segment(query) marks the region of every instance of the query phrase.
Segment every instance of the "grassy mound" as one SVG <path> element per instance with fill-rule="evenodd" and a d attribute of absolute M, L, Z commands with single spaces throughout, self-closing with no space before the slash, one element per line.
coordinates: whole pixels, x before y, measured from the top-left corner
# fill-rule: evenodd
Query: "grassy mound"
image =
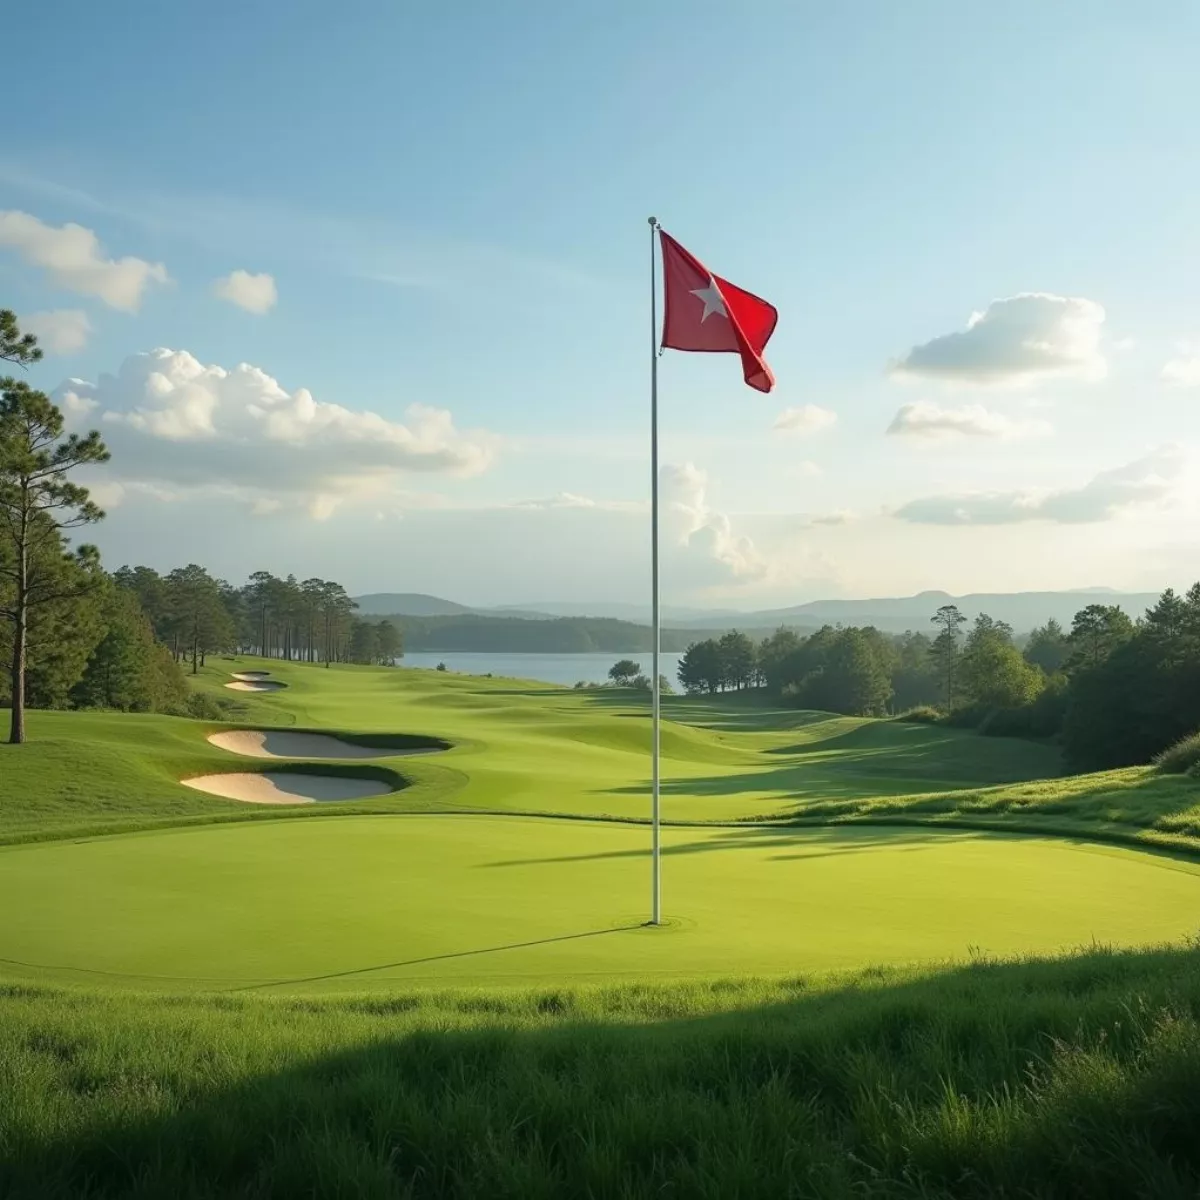
<path fill-rule="evenodd" d="M 1098 950 L 1066 961 L 985 962 L 930 974 L 877 970 L 840 978 L 484 993 L 409 994 L 325 1001 L 230 998 L 164 999 L 9 988 L 0 995 L 0 1193 L 13 1197 L 290 1196 L 315 1193 L 376 1197 L 693 1197 L 767 1196 L 975 1198 L 1017 1196 L 1112 1198 L 1194 1196 L 1200 1186 L 1200 963 L 1194 949 L 1117 954 Z"/>

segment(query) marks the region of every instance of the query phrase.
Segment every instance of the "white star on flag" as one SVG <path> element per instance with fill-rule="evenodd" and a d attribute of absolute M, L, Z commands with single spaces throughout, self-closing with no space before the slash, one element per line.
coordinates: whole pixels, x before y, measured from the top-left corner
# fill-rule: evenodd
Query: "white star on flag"
<path fill-rule="evenodd" d="M 704 311 L 701 318 L 702 324 L 709 315 L 715 314 L 728 318 L 723 298 L 714 279 L 710 278 L 708 288 L 690 290 L 691 294 L 697 296 L 704 304 Z"/>

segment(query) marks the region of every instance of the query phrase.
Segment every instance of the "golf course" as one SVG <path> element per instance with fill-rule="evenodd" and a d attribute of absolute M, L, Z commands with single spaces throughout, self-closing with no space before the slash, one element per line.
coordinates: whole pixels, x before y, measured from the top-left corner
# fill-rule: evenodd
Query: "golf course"
<path fill-rule="evenodd" d="M 0 1192 L 7 1196 L 759 1196 L 1189 1195 L 1198 1174 L 1192 1141 L 1200 1073 L 1200 972 L 1192 939 L 1200 924 L 1200 811 L 1194 779 L 1146 767 L 1066 776 L 1056 747 L 917 722 L 847 717 L 777 706 L 755 695 L 667 697 L 664 718 L 664 926 L 649 927 L 648 698 L 631 688 L 580 689 L 436 672 L 212 656 L 189 684 L 199 696 L 224 697 L 225 721 L 128 713 L 31 711 L 27 743 L 0 754 L 0 1060 Z"/>
<path fill-rule="evenodd" d="M 971 954 L 1055 953 L 1093 944 L 1132 947 L 1178 941 L 1200 926 L 1200 864 L 1179 853 L 1188 834 L 1118 818 L 1120 797 L 1185 785 L 1138 770 L 1064 779 L 1053 747 L 920 724 L 781 709 L 745 698 L 670 698 L 665 729 L 664 927 L 648 928 L 648 726 L 645 698 L 628 690 L 566 691 L 536 684 L 422 672 L 213 659 L 197 685 L 211 690 L 253 680 L 241 726 L 226 729 L 166 716 L 33 713 L 33 740 L 2 776 L 0 905 L 23 916 L 0 930 L 0 962 L 10 979 L 167 990 L 346 991 L 410 985 L 514 985 L 748 974 L 815 973 L 966 959 Z"/>

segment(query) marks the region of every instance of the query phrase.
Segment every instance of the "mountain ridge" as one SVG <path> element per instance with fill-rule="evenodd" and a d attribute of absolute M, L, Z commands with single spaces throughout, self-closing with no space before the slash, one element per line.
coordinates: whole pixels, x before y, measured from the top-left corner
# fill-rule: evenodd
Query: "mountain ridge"
<path fill-rule="evenodd" d="M 663 624 L 678 629 L 736 628 L 746 630 L 762 630 L 793 623 L 809 626 L 833 623 L 871 625 L 891 633 L 926 628 L 938 606 L 954 603 L 969 621 L 984 612 L 996 619 L 1006 621 L 1020 634 L 1052 618 L 1067 626 L 1076 612 L 1094 602 L 1119 606 L 1135 619 L 1158 600 L 1157 592 L 1122 592 L 1107 588 L 1094 587 L 1056 591 L 978 592 L 956 596 L 941 590 L 927 590 L 911 596 L 816 600 L 793 606 L 753 611 L 738 611 L 726 608 L 708 610 L 682 606 L 663 606 Z M 570 617 L 618 620 L 649 624 L 649 606 L 615 602 L 545 602 L 519 606 L 470 606 L 423 593 L 371 593 L 356 597 L 361 615 L 425 617 L 477 616 L 518 620 L 552 620 Z"/>

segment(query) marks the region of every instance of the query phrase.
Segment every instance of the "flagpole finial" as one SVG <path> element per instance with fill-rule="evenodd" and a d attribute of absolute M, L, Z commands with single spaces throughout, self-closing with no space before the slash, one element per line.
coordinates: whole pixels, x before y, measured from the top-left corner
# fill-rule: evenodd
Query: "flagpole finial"
<path fill-rule="evenodd" d="M 653 216 L 648 218 L 648 222 L 651 227 L 657 227 L 658 225 L 657 218 Z"/>

